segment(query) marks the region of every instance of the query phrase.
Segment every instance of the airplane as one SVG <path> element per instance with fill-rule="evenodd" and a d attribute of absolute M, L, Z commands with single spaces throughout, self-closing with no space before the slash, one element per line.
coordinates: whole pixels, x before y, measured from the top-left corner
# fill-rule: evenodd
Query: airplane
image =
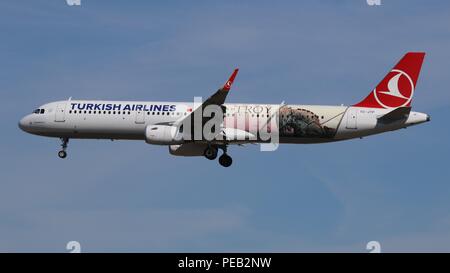
<path fill-rule="evenodd" d="M 302 144 L 323 143 L 353 139 L 400 129 L 430 121 L 430 116 L 424 113 L 411 111 L 412 99 L 425 55 L 425 52 L 408 52 L 367 96 L 361 101 L 350 106 L 264 104 L 224 103 L 238 72 L 236 68 L 226 83 L 204 102 L 109 101 L 91 100 L 75 100 L 71 99 L 44 104 L 19 121 L 19 127 L 24 131 L 35 135 L 60 138 L 62 142 L 58 157 L 66 158 L 69 139 L 145 140 L 149 144 L 168 146 L 169 153 L 176 156 L 203 156 L 210 160 L 217 159 L 219 148 L 223 151 L 219 159 L 220 166 L 229 167 L 233 163 L 227 149 L 229 145 L 241 145 L 249 143 L 266 143 L 272 141 L 262 137 L 262 127 L 273 136 L 277 136 L 278 143 Z M 201 132 L 212 119 L 215 123 L 208 132 L 208 138 Z M 219 114 L 204 115 L 208 107 L 215 107 Z"/>

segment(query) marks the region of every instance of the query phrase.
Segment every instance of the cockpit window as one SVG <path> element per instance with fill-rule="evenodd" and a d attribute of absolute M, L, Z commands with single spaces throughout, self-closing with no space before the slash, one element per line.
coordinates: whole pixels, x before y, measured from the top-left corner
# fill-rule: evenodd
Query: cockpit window
<path fill-rule="evenodd" d="M 39 114 L 41 109 L 37 109 L 32 113 Z"/>
<path fill-rule="evenodd" d="M 45 110 L 46 109 L 41 109 L 40 112 L 40 114 L 44 114 Z"/>

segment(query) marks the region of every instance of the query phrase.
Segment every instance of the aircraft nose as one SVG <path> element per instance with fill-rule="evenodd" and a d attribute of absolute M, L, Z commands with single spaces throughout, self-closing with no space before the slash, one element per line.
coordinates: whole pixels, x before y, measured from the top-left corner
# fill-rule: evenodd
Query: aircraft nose
<path fill-rule="evenodd" d="M 26 132 L 27 132 L 30 125 L 28 117 L 26 117 L 28 116 L 24 117 L 19 121 L 18 125 L 20 129 Z"/>

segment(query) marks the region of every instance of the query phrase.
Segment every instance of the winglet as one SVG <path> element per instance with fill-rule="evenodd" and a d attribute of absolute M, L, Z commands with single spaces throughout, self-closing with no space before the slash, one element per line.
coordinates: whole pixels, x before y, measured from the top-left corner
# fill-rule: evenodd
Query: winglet
<path fill-rule="evenodd" d="M 230 90 L 236 76 L 239 70 L 238 68 L 236 69 L 235 69 L 233 73 L 228 80 L 224 85 L 221 90 L 228 91 Z"/>

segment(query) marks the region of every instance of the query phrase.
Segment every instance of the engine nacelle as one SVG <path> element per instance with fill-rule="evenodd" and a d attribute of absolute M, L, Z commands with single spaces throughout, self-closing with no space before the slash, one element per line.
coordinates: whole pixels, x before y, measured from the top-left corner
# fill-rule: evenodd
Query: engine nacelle
<path fill-rule="evenodd" d="M 151 144 L 162 145 L 166 145 L 179 144 L 183 143 L 183 134 L 179 132 L 178 127 L 174 126 L 162 125 L 147 125 L 145 133 L 145 139 L 147 143 Z"/>
<path fill-rule="evenodd" d="M 169 146 L 169 150 L 170 154 L 177 156 L 203 156 L 204 152 L 208 145 L 204 143 L 184 143 L 186 144 L 176 145 L 171 145 Z"/>

